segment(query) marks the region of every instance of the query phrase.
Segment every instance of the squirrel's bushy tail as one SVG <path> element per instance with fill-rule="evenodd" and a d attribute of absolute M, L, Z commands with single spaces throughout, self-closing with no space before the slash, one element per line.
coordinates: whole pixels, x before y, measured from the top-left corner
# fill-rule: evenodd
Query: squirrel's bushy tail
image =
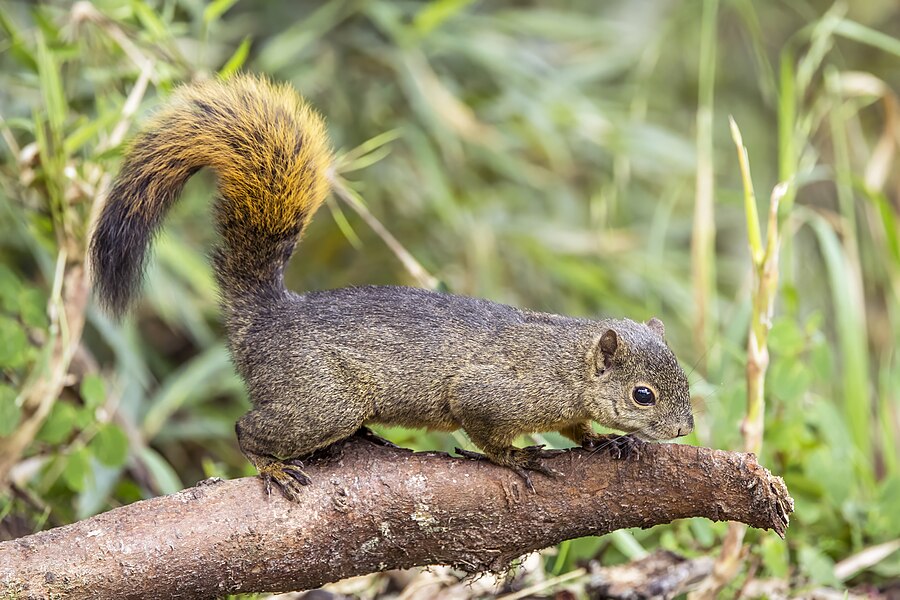
<path fill-rule="evenodd" d="M 304 228 L 329 191 L 326 176 L 331 158 L 323 121 L 292 88 L 243 74 L 226 81 L 210 81 L 184 86 L 132 142 L 89 242 L 94 284 L 102 303 L 117 316 L 125 312 L 140 286 L 148 246 L 166 214 L 180 194 L 184 184 L 199 168 L 210 167 L 218 176 L 218 196 L 214 205 L 215 220 L 223 242 L 214 255 L 215 271 L 226 305 L 283 293 L 282 270 Z"/>

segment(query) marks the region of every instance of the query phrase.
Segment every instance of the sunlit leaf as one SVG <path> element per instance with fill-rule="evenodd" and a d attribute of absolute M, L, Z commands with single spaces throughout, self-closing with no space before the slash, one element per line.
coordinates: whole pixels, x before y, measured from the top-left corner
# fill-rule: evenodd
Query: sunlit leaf
<path fill-rule="evenodd" d="M 226 79 L 241 69 L 246 61 L 251 45 L 251 38 L 248 36 L 243 39 L 241 43 L 230 58 L 222 67 L 219 71 L 220 78 Z"/>
<path fill-rule="evenodd" d="M 97 374 L 88 374 L 83 378 L 80 388 L 81 396 L 85 404 L 86 409 L 91 410 L 95 409 L 103 404 L 105 400 L 105 393 L 103 380 Z"/>
<path fill-rule="evenodd" d="M 30 347 L 24 330 L 22 326 L 17 320 L 1 315 L 0 316 L 0 368 L 17 368 L 26 364 L 28 360 L 30 352 Z"/>
<path fill-rule="evenodd" d="M 74 406 L 67 402 L 55 402 L 48 417 L 44 422 L 37 436 L 37 438 L 50 444 L 58 444 L 68 438 L 70 434 L 77 424 L 78 415 Z"/>
<path fill-rule="evenodd" d="M 99 461 L 106 466 L 114 467 L 122 465 L 128 456 L 128 438 L 120 427 L 112 423 L 108 423 L 101 426 L 96 434 L 92 439 L 88 447 Z"/>
<path fill-rule="evenodd" d="M 90 467 L 90 454 L 84 447 L 69 454 L 66 458 L 66 463 L 62 475 L 63 479 L 71 490 L 76 491 L 81 491 L 85 488 Z"/>

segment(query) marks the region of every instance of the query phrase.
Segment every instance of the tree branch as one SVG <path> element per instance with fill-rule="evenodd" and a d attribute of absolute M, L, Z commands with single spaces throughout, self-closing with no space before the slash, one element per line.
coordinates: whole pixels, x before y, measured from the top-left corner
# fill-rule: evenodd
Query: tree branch
<path fill-rule="evenodd" d="M 519 555 L 575 537 L 603 534 L 624 527 L 647 527 L 689 517 L 742 521 L 754 527 L 772 529 L 783 537 L 793 503 L 782 480 L 758 465 L 753 455 L 674 444 L 641 444 L 639 456 L 616 461 L 607 453 L 574 449 L 547 460 L 562 477 L 533 476 L 536 493 L 529 493 L 514 472 L 483 462 L 385 447 L 355 438 L 330 457 L 309 463 L 307 471 L 313 480 L 298 503 L 290 503 L 275 493 L 267 498 L 259 478 L 247 478 L 199 485 L 172 495 L 139 502 L 72 524 L 0 544 L 0 596 L 7 598 L 156 598 L 202 598 L 240 592 L 311 589 L 343 578 L 387 569 L 448 563 L 472 572 L 501 570 Z"/>

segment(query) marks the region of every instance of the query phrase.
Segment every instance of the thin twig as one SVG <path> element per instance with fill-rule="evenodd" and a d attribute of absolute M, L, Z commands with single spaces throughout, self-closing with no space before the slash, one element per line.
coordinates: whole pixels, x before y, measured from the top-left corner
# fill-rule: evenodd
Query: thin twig
<path fill-rule="evenodd" d="M 119 25 L 96 9 L 91 2 L 79 1 L 74 4 L 70 12 L 72 22 L 78 24 L 85 21 L 93 23 L 102 29 L 112 39 L 117 43 L 122 50 L 142 72 L 153 66 L 153 61 L 145 56 L 143 52 L 133 43 Z M 157 82 L 156 76 L 152 81 Z"/>
<path fill-rule="evenodd" d="M 404 267 L 421 286 L 428 289 L 437 289 L 440 283 L 439 279 L 430 274 L 403 246 L 368 209 L 355 193 L 346 185 L 345 181 L 333 172 L 329 172 L 329 178 L 333 191 L 338 198 L 355 211 L 382 240 L 385 244 L 396 256 Z"/>

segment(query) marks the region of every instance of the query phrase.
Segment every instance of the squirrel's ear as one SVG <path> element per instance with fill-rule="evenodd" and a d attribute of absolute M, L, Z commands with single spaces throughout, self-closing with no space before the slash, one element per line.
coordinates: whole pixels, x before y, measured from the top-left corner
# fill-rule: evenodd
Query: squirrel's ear
<path fill-rule="evenodd" d="M 620 342 L 618 334 L 612 329 L 608 329 L 599 339 L 595 348 L 595 360 L 598 373 L 602 372 L 611 366 L 612 360 L 620 346 Z"/>
<path fill-rule="evenodd" d="M 660 338 L 665 339 L 665 327 L 663 323 L 659 318 L 653 317 L 646 322 L 646 324 L 653 332 L 657 334 Z"/>
<path fill-rule="evenodd" d="M 601 337 L 599 341 L 599 347 L 602 353 L 603 354 L 611 358 L 615 353 L 619 345 L 618 334 L 612 329 L 608 329 Z"/>

